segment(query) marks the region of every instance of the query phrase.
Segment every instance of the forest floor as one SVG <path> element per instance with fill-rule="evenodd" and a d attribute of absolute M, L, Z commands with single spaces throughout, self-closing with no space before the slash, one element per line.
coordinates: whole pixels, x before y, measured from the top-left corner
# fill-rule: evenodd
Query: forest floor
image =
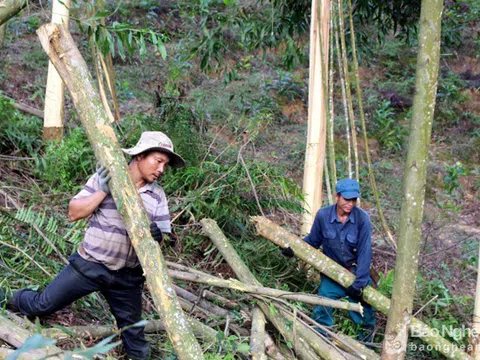
<path fill-rule="evenodd" d="M 204 73 L 199 67 L 199 59 L 179 60 L 185 47 L 178 34 L 168 44 L 166 60 L 151 50 L 142 62 L 137 56 L 130 61 L 113 58 L 122 122 L 136 123 L 149 116 L 161 123 L 180 109 L 189 119 L 181 118 L 196 130 L 196 141 L 203 144 L 202 156 L 216 155 L 225 167 L 234 162 L 241 144 L 249 143 L 243 154 L 250 164 L 265 163 L 301 189 L 307 127 L 308 65 L 299 65 L 287 71 L 278 62 L 278 50 L 268 50 L 263 60 L 261 54 L 236 54 L 224 61 L 239 64 L 236 78 L 225 84 L 224 73 Z M 474 47 L 467 40 L 442 52 L 437 106 L 430 149 L 423 228 L 422 250 L 415 311 L 435 296 L 440 296 L 422 311 L 426 321 L 435 327 L 441 323 L 457 326 L 471 323 L 476 283 L 480 233 L 480 62 Z M 416 47 L 391 37 L 382 44 L 373 43 L 363 55 L 360 74 L 365 104 L 370 150 L 386 219 L 394 234 L 398 234 L 404 164 L 415 77 Z M 38 174 L 43 153 L 50 151 L 40 143 L 38 153 L 31 158 L 19 149 L 2 147 L 1 155 L 18 156 L 23 159 L 0 157 L 0 206 L 11 207 L 13 198 L 21 206 L 54 216 L 60 223 L 67 224 L 67 203 L 87 178 L 93 162 L 91 158 L 72 183 L 59 168 L 51 174 L 60 178 L 52 182 Z M 18 101 L 43 110 L 48 61 L 34 32 L 49 17 L 42 11 L 25 13 L 10 23 L 6 40 L 0 52 L 0 92 Z M 174 225 L 184 242 L 167 251 L 167 258 L 192 264 L 202 263 L 227 277 L 231 271 L 219 261 L 205 242 L 198 241 L 198 215 L 191 208 L 191 216 L 183 215 L 183 208 L 173 208 L 172 217 L 180 216 Z M 374 267 L 379 276 L 379 289 L 389 295 L 393 284 L 394 251 L 385 243 L 369 184 L 364 157 L 365 147 L 362 140 L 359 144 L 360 164 L 360 179 L 363 189 L 361 206 L 369 213 L 373 221 Z M 335 94 L 335 141 L 338 178 L 348 175 L 347 146 L 340 89 L 336 83 Z M 64 326 L 91 324 L 90 298 L 42 320 L 47 324 Z M 179 34 L 186 31 L 181 13 L 158 12 L 154 20 L 158 29 L 168 22 L 168 28 Z M 270 211 L 268 216 L 298 234 L 299 214 L 293 211 Z M 73 133 L 79 124 L 71 99 L 67 94 L 66 109 L 66 130 Z M 27 285 L 41 286 L 44 282 L 14 277 L 3 268 L 9 287 L 16 288 Z M 90 64 L 89 44 L 76 26 L 72 32 L 82 52 Z M 136 21 L 149 14 L 149 10 L 140 6 L 120 14 Z M 258 273 L 275 276 L 257 265 L 263 261 L 252 256 L 248 263 Z M 249 238 L 242 246 L 247 255 L 256 252 L 257 244 Z M 293 275 L 285 280 L 296 289 L 305 275 Z M 340 329 L 354 334 L 349 321 L 339 315 Z M 386 317 L 378 315 L 379 334 L 383 333 Z M 171 205 L 179 202 L 174 189 L 169 192 Z M 301 290 L 313 292 L 314 282 L 308 281 Z M 189 148 L 191 140 L 179 138 L 184 150 Z M 90 155 L 79 148 L 77 160 Z M 245 237 L 239 230 L 230 232 L 231 237 Z M 283 285 L 281 279 L 271 278 L 270 284 Z M 408 354 L 412 358 L 430 358 L 426 355 Z M 103 314 L 95 319 L 100 322 L 109 322 Z M 470 32 L 472 39 L 478 35 L 478 27 Z M 280 257 L 279 252 L 269 251 L 268 256 Z M 2 124 L 10 121 L 0 114 Z M 66 161 L 76 161 L 66 153 Z M 249 200 L 253 194 L 242 194 Z M 225 151 L 231 158 L 221 157 Z M 23 141 L 19 135 L 14 141 Z"/>

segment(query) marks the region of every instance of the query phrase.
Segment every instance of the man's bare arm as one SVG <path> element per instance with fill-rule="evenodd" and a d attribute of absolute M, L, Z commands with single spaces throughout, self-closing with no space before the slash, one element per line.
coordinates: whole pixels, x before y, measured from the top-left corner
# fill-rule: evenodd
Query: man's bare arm
<path fill-rule="evenodd" d="M 99 190 L 94 193 L 86 197 L 76 199 L 72 199 L 69 204 L 69 210 L 68 214 L 71 221 L 75 221 L 86 218 L 92 214 L 97 208 L 107 195 L 104 191 Z"/>

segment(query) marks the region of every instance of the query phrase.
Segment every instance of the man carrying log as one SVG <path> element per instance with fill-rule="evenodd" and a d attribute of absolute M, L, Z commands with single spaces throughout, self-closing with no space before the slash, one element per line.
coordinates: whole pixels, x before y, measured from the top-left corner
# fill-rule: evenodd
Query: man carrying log
<path fill-rule="evenodd" d="M 371 245 L 371 228 L 370 219 L 367 213 L 355 205 L 360 195 L 360 189 L 358 181 L 353 179 L 342 179 L 336 185 L 336 204 L 320 209 L 316 214 L 311 231 L 303 240 L 317 249 L 322 245 L 324 254 L 356 275 L 354 283 L 346 289 L 328 277 L 322 274 L 318 295 L 336 300 L 346 297 L 351 301 L 360 302 L 362 298 L 363 289 L 372 282 L 369 274 L 372 256 Z M 364 309 L 364 317 L 357 312 L 349 311 L 350 316 L 354 322 L 362 327 L 358 332 L 358 338 L 362 341 L 371 342 L 375 323 L 375 316 L 373 306 L 362 302 Z M 318 306 L 313 311 L 312 318 L 322 325 L 332 327 L 334 324 L 332 307 Z M 291 247 L 282 249 L 282 254 L 288 257 L 293 257 L 294 253 Z"/>
<path fill-rule="evenodd" d="M 99 165 L 96 173 L 91 177 L 83 188 L 69 203 L 69 218 L 73 221 L 90 217 L 89 223 L 83 240 L 77 252 L 70 256 L 68 264 L 43 292 L 38 292 L 27 289 L 16 291 L 8 301 L 9 306 L 28 316 L 44 316 L 61 309 L 82 297 L 95 291 L 99 291 L 104 295 L 117 322 L 118 329 L 127 327 L 141 321 L 142 291 L 144 282 L 143 271 L 125 228 L 124 222 L 110 193 L 108 183 L 110 179 L 109 170 Z M 162 233 L 171 233 L 170 217 L 164 190 L 154 182 L 163 175 L 167 165 L 177 168 L 184 166 L 185 162 L 174 150 L 172 141 L 162 132 L 144 132 L 135 147 L 121 150 L 132 157 L 129 167 L 132 176 L 151 221 L 150 230 L 153 238 L 161 244 L 163 238 Z M 124 347 L 130 359 L 147 359 L 149 355 L 149 346 L 144 336 L 144 327 L 131 327 L 120 332 Z"/>

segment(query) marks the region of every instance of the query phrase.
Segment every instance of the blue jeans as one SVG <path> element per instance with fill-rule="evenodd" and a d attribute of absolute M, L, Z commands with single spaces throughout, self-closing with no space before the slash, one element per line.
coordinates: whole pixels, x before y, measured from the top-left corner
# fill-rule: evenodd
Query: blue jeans
<path fill-rule="evenodd" d="M 359 312 L 349 311 L 350 318 L 357 324 L 361 326 L 364 329 L 358 331 L 357 336 L 360 341 L 370 342 L 373 340 L 372 336 L 375 325 L 375 315 L 374 308 L 370 305 L 362 302 L 364 316 L 362 317 Z M 346 289 L 326 276 L 322 275 L 320 285 L 318 292 L 318 296 L 326 297 L 334 300 L 338 300 L 342 298 L 347 297 L 348 301 L 355 302 L 346 295 Z M 332 308 L 318 305 L 314 310 L 312 314 L 313 319 L 320 324 L 329 327 L 334 326 L 333 310 Z M 368 285 L 372 282 L 370 278 Z"/>
<path fill-rule="evenodd" d="M 116 271 L 109 270 L 104 265 L 84 260 L 77 252 L 69 257 L 69 263 L 46 288 L 42 293 L 26 289 L 15 292 L 14 299 L 15 305 L 21 313 L 27 316 L 42 316 L 50 314 L 63 308 L 80 298 L 96 291 L 100 291 L 105 297 L 116 320 L 118 328 L 134 324 L 141 320 L 142 293 L 144 281 L 142 268 L 126 268 Z M 121 332 L 121 338 L 125 349 L 130 358 L 137 359 L 147 359 L 149 355 L 149 346 L 144 336 L 144 327 L 132 327 Z"/>

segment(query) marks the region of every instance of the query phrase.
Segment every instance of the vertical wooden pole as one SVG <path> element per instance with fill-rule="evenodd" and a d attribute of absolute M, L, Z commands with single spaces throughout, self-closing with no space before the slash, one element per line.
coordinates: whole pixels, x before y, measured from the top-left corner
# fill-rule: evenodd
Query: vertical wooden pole
<path fill-rule="evenodd" d="M 480 248 L 479 246 L 478 268 L 477 277 L 476 290 L 474 310 L 473 323 L 473 343 L 475 347 L 474 350 L 474 360 L 480 360 Z"/>
<path fill-rule="evenodd" d="M 303 235 L 309 232 L 313 223 L 314 216 L 322 203 L 322 180 L 323 164 L 325 157 L 327 109 L 326 93 L 324 84 L 327 80 L 328 68 L 329 28 L 329 6 L 330 0 L 312 0 L 310 43 L 309 99 L 308 116 L 308 130 L 305 163 L 303 189 L 305 196 L 304 213 L 302 217 L 302 224 L 301 231 Z"/>
<path fill-rule="evenodd" d="M 49 62 L 45 100 L 43 136 L 43 140 L 61 139 L 63 135 L 64 109 L 64 98 L 65 90 L 64 83 L 51 62 Z M 68 29 L 69 19 L 69 10 L 71 6 L 71 0 L 53 0 L 52 5 L 52 16 L 51 23 L 64 24 Z"/>

